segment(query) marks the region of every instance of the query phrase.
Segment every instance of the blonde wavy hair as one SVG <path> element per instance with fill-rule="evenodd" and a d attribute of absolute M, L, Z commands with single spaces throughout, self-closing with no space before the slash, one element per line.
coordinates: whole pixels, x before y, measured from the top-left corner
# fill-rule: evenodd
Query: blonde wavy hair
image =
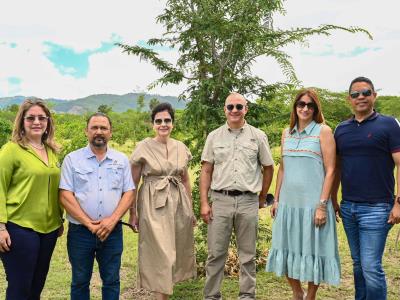
<path fill-rule="evenodd" d="M 59 145 L 55 142 L 54 137 L 54 130 L 55 132 L 54 122 L 49 109 L 43 100 L 38 98 L 27 98 L 20 106 L 15 119 L 14 124 L 11 140 L 16 143 L 25 148 L 27 148 L 29 141 L 25 135 L 24 124 L 24 118 L 27 112 L 31 107 L 38 106 L 42 108 L 48 118 L 46 130 L 42 136 L 42 143 L 52 149 L 57 154 L 60 150 Z"/>

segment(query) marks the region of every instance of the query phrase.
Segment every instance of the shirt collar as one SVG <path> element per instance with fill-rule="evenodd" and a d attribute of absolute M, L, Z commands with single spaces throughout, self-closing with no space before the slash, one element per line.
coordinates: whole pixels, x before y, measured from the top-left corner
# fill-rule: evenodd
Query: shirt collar
<path fill-rule="evenodd" d="M 379 113 L 374 109 L 372 114 L 367 118 L 363 120 L 360 122 L 359 122 L 355 119 L 355 115 L 353 115 L 353 116 L 350 120 L 353 122 L 361 123 L 364 122 L 376 119 L 379 115 Z"/>
<path fill-rule="evenodd" d="M 303 132 L 304 132 L 308 135 L 309 135 L 316 125 L 317 124 L 313 119 L 310 124 L 307 125 Z M 300 134 L 298 131 L 297 124 L 296 124 L 290 133 L 293 134 L 294 132 L 298 132 Z"/>
<path fill-rule="evenodd" d="M 246 121 L 247 120 L 244 120 L 244 124 L 241 128 L 235 129 L 231 129 L 229 126 L 228 122 L 226 122 L 224 126 L 226 127 L 224 128 L 230 132 L 233 130 L 240 130 L 242 132 L 247 126 L 248 128 L 248 125 Z"/>
<path fill-rule="evenodd" d="M 87 159 L 88 157 L 88 159 L 96 156 L 91 149 L 89 143 L 84 149 L 84 154 Z M 104 159 L 109 159 L 113 160 L 114 158 L 113 151 L 109 148 L 111 147 L 107 146 L 107 151 Z"/>

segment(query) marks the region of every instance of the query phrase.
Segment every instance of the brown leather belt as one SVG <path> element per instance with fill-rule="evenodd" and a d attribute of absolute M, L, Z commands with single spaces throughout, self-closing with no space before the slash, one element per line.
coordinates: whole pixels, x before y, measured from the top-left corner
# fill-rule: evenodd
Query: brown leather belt
<path fill-rule="evenodd" d="M 237 196 L 250 193 L 253 194 L 252 192 L 248 191 L 231 190 L 213 190 L 214 192 L 221 193 L 225 195 L 233 196 Z"/>

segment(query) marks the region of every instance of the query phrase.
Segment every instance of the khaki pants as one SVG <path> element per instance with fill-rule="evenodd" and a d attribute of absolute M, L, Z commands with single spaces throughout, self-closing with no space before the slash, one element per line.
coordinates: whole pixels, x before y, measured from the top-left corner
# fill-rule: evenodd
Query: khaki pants
<path fill-rule="evenodd" d="M 235 233 L 240 264 L 239 295 L 239 299 L 255 299 L 256 275 L 256 267 L 255 263 L 256 253 L 256 246 L 258 219 L 258 196 L 255 194 L 246 194 L 238 196 L 227 196 L 220 193 L 212 192 L 211 195 L 213 218 L 211 222 L 208 226 L 208 257 L 206 267 L 206 279 L 204 291 L 204 299 L 221 299 L 220 288 L 224 273 L 224 267 L 227 255 L 231 234 L 233 229 Z"/>

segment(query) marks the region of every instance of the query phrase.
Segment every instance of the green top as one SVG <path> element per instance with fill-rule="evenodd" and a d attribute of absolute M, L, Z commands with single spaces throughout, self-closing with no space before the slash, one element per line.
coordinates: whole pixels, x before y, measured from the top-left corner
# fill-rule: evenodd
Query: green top
<path fill-rule="evenodd" d="M 32 148 L 24 148 L 13 142 L 9 142 L 3 146 L 0 152 L 0 223 L 6 223 L 9 221 L 24 227 L 29 228 L 41 233 L 48 233 L 55 230 L 61 226 L 63 211 L 59 204 L 58 195 L 58 191 L 60 176 L 60 171 L 57 158 L 54 152 L 48 147 L 46 147 L 49 164 L 45 164 Z"/>

